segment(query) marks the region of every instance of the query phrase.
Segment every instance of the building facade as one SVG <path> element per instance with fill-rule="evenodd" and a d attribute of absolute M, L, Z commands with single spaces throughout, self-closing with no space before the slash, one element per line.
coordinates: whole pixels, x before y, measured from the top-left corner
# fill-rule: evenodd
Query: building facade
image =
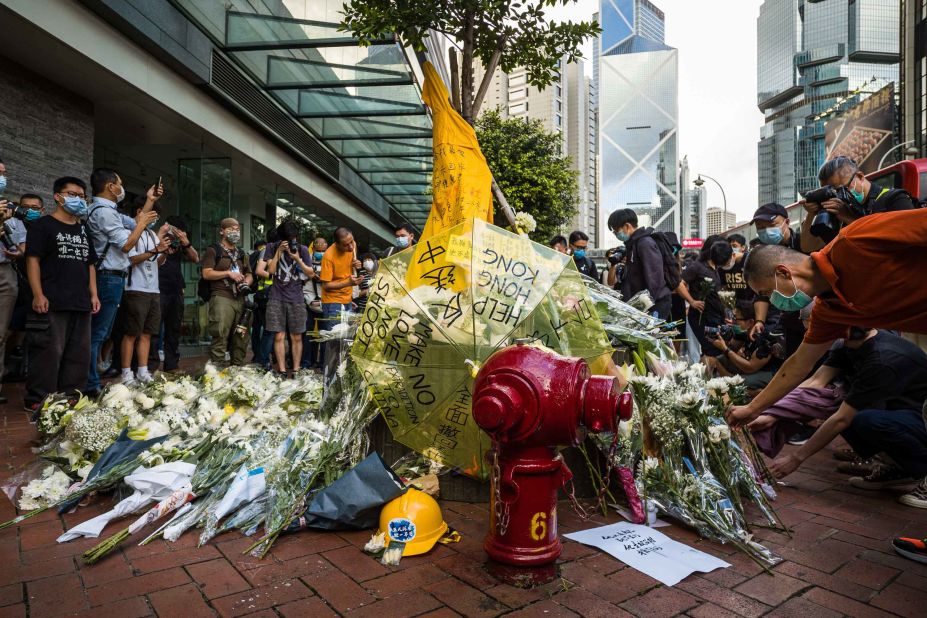
<path fill-rule="evenodd" d="M 678 156 L 678 51 L 664 43 L 665 16 L 655 5 L 645 0 L 604 0 L 600 6 L 599 18 L 602 29 L 596 54 L 599 137 L 599 220 L 605 222 L 612 211 L 622 208 L 632 208 L 640 218 L 659 230 L 680 233 L 680 196 Z M 599 244 L 607 243 L 605 224 L 599 228 Z"/>
<path fill-rule="evenodd" d="M 681 195 L 681 214 L 680 239 L 690 239 L 699 238 L 704 239 L 707 235 L 707 188 L 703 186 L 693 186 L 687 156 L 684 156 L 680 164 L 679 183 Z"/>
<path fill-rule="evenodd" d="M 774 202 L 789 204 L 799 198 L 801 193 L 818 186 L 817 171 L 826 159 L 824 126 L 828 121 L 898 78 L 899 43 L 898 38 L 899 0 L 764 0 L 757 22 L 757 66 L 758 106 L 766 116 L 758 144 L 758 203 Z"/>
<path fill-rule="evenodd" d="M 736 226 L 737 222 L 736 217 L 736 213 L 728 212 L 721 208 L 711 207 L 706 210 L 707 231 L 707 235 L 722 234 Z"/>
<path fill-rule="evenodd" d="M 50 204 L 53 178 L 69 175 L 88 179 L 93 167 L 109 167 L 120 173 L 130 201 L 160 179 L 166 190 L 161 202 L 165 215 L 179 215 L 188 222 L 191 241 L 201 250 L 218 240 L 218 222 L 232 216 L 241 222 L 243 244 L 248 250 L 286 215 L 300 220 L 306 241 L 317 234 L 329 237 L 337 226 L 350 226 L 362 249 L 383 249 L 391 244 L 393 225 L 405 221 L 422 227 L 430 207 L 431 125 L 420 96 L 421 66 L 394 41 L 363 48 L 338 30 L 338 9 L 317 2 L 294 8 L 288 3 L 253 3 L 246 0 L 0 0 L 3 70 L 0 75 L 0 157 L 5 161 L 9 183 L 5 196 L 16 200 L 22 193 L 38 193 Z M 184 333 L 188 341 L 198 341 L 206 327 L 205 316 L 195 297 L 198 268 L 188 263 Z"/>
<path fill-rule="evenodd" d="M 927 157 L 927 4 L 921 0 L 902 0 L 900 29 L 901 35 L 901 85 L 900 89 L 902 136 L 902 142 L 912 144 L 918 151 L 918 157 Z"/>

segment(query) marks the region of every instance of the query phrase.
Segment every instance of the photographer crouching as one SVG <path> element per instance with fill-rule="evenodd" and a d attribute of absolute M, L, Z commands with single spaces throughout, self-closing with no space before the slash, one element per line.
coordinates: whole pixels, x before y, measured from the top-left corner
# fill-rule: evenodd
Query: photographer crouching
<path fill-rule="evenodd" d="M 804 196 L 803 205 L 808 214 L 802 224 L 802 250 L 806 253 L 818 250 L 835 238 L 842 227 L 871 214 L 916 209 L 917 205 L 908 193 L 902 189 L 891 188 L 869 181 L 853 160 L 842 155 L 823 163 L 818 175 L 821 187 L 808 192 Z"/>
<path fill-rule="evenodd" d="M 706 365 L 720 376 L 743 375 L 749 396 L 753 395 L 767 385 L 784 360 L 784 342 L 781 334 L 765 330 L 758 332 L 752 340 L 748 335 L 754 324 L 754 314 L 751 307 L 739 306 L 733 310 L 734 317 L 733 324 L 723 324 L 717 327 L 705 327 L 706 339 L 721 352 L 721 356 L 705 357 Z"/>

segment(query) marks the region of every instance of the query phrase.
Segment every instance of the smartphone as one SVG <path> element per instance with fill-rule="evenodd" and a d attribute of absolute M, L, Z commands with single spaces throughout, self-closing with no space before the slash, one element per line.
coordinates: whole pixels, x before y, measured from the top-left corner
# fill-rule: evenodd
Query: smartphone
<path fill-rule="evenodd" d="M 163 187 L 162 178 L 160 175 L 158 180 L 157 187 L 157 194 L 159 195 L 163 194 Z"/>

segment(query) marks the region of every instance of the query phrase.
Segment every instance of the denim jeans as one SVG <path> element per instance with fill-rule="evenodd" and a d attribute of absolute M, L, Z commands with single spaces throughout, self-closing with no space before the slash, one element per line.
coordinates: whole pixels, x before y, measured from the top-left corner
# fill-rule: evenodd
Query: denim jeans
<path fill-rule="evenodd" d="M 322 303 L 322 320 L 319 324 L 319 330 L 331 330 L 340 321 L 342 311 L 349 311 L 351 308 L 351 304 L 331 303 Z"/>
<path fill-rule="evenodd" d="M 101 384 L 97 369 L 97 361 L 102 344 L 108 338 L 114 322 L 124 289 L 125 279 L 114 275 L 98 273 L 96 279 L 98 296 L 101 306 L 100 311 L 92 316 L 91 323 L 90 364 L 87 379 L 86 391 L 92 391 L 100 390 Z"/>

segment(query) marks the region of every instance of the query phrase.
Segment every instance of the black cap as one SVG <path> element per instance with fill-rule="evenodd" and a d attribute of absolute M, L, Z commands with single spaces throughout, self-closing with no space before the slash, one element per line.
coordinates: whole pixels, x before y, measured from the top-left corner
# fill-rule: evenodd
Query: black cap
<path fill-rule="evenodd" d="M 785 219 L 789 219 L 787 210 L 781 205 L 777 203 L 768 203 L 761 206 L 755 211 L 751 224 L 760 221 L 772 222 L 776 216 L 780 216 Z"/>

